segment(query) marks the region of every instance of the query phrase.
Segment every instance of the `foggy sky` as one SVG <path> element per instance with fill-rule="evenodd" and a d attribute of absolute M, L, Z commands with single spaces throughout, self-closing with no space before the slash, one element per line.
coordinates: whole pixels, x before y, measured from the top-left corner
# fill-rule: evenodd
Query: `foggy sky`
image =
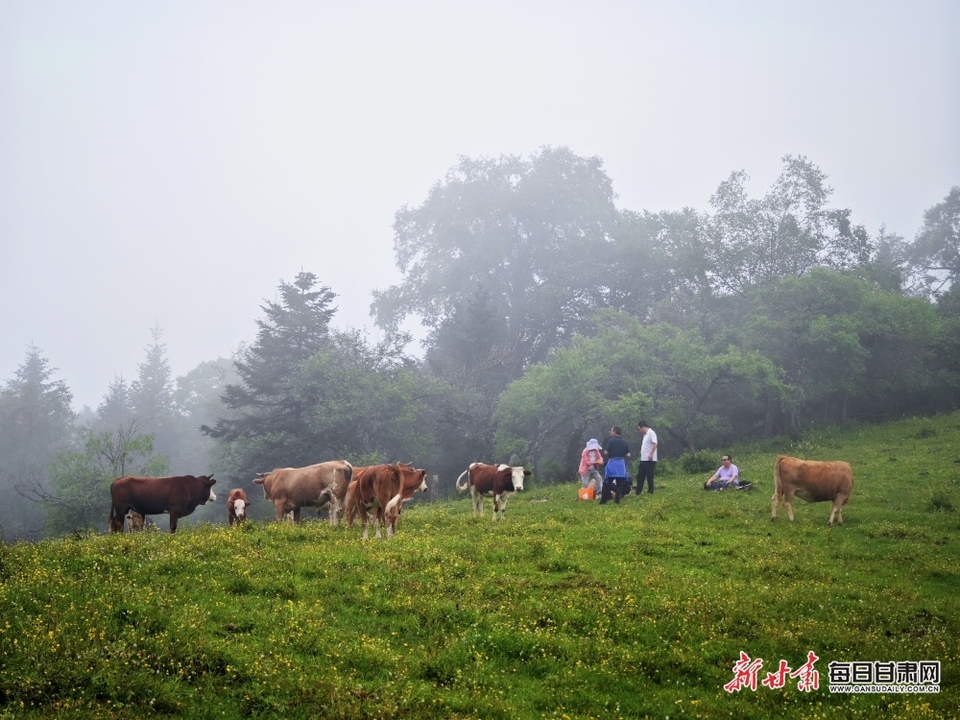
<path fill-rule="evenodd" d="M 708 209 L 710 194 L 736 169 L 748 172 L 755 196 L 770 187 L 786 154 L 805 155 L 828 175 L 835 207 L 848 207 L 873 236 L 881 226 L 912 240 L 925 212 L 960 181 L 960 3 L 950 0 L 789 2 L 493 1 L 475 2 L 174 2 L 0 0 L 0 381 L 10 380 L 34 343 L 74 393 L 75 405 L 97 407 L 113 377 L 133 380 L 158 323 L 175 377 L 254 338 L 261 302 L 302 269 L 314 272 L 339 295 L 334 326 L 375 329 L 369 315 L 370 291 L 399 282 L 392 249 L 393 214 L 405 204 L 416 207 L 461 156 L 531 155 L 547 144 L 603 159 L 621 207 L 636 210 Z"/>

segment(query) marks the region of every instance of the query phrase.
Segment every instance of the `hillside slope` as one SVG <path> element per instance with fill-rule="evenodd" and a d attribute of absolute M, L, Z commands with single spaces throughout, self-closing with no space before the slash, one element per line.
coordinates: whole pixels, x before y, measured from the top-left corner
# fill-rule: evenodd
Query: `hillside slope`
<path fill-rule="evenodd" d="M 780 718 L 841 717 L 940 718 L 957 716 L 960 621 L 960 414 L 868 428 L 824 429 L 791 446 L 734 449 L 742 474 L 755 482 L 755 491 L 703 492 L 701 476 L 664 476 L 653 496 L 629 496 L 620 506 L 577 502 L 574 484 L 533 489 L 510 500 L 505 522 L 473 516 L 467 500 L 406 508 L 397 538 L 363 543 L 359 531 L 312 521 L 299 526 L 254 521 L 238 528 L 202 524 L 176 533 L 80 536 L 0 548 L 0 718 L 258 717 L 309 718 L 697 717 Z M 795 503 L 796 522 L 769 520 L 773 462 L 777 451 L 811 459 L 844 459 L 853 465 L 856 484 L 842 527 L 826 528 L 830 505 Z M 829 663 L 940 661 L 939 694 L 842 694 L 828 690 Z M 762 663 L 759 681 L 773 674 L 770 684 L 727 692 L 742 653 Z M 775 677 L 781 659 L 796 671 L 812 652 L 817 656 L 818 690 L 800 691 L 796 678 Z"/>

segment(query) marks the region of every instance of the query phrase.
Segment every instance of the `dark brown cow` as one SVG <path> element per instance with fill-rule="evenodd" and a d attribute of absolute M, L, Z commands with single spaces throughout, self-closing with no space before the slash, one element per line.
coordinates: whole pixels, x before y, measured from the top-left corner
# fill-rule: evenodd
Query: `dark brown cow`
<path fill-rule="evenodd" d="M 470 488 L 475 514 L 481 514 L 485 496 L 492 496 L 494 503 L 493 519 L 497 521 L 499 513 L 501 520 L 505 515 L 507 500 L 516 492 L 522 491 L 524 478 L 532 474 L 521 466 L 512 467 L 508 465 L 490 465 L 482 463 L 473 463 L 458 477 L 456 485 L 459 492 L 463 492 Z M 468 479 L 467 484 L 460 485 L 465 475 Z"/>
<path fill-rule="evenodd" d="M 125 519 L 129 511 L 133 510 L 143 516 L 169 513 L 170 519 L 170 531 L 175 533 L 179 518 L 189 515 L 200 505 L 217 500 L 212 488 L 216 481 L 210 476 L 198 476 L 183 476 L 151 478 L 130 476 L 119 478 L 111 484 L 112 505 L 109 520 L 109 528 L 111 532 L 123 532 Z"/>
<path fill-rule="evenodd" d="M 383 464 L 357 468 L 347 493 L 345 515 L 348 527 L 352 526 L 359 515 L 364 529 L 363 539 L 369 539 L 369 513 L 373 511 L 373 521 L 376 539 L 382 537 L 380 529 L 381 525 L 386 528 L 387 537 L 394 536 L 403 501 L 410 499 L 417 491 L 426 491 L 427 487 L 425 481 L 426 470 L 417 470 L 408 465 Z"/>
<path fill-rule="evenodd" d="M 771 520 L 776 520 L 779 504 L 782 502 L 786 508 L 790 521 L 794 520 L 792 501 L 795 494 L 808 502 L 832 501 L 833 505 L 828 524 L 832 526 L 836 515 L 839 524 L 843 524 L 842 509 L 852 493 L 854 481 L 851 467 L 848 463 L 839 461 L 824 462 L 820 461 L 806 461 L 786 456 L 779 456 L 776 461 L 774 474 L 775 486 L 771 509 L 772 513 Z"/>
<path fill-rule="evenodd" d="M 243 489 L 236 488 L 230 490 L 226 505 L 228 517 L 228 523 L 230 526 L 240 523 L 246 519 L 246 507 L 250 504 L 247 495 Z"/>
<path fill-rule="evenodd" d="M 330 522 L 332 526 L 337 524 L 341 507 L 354 471 L 353 467 L 346 461 L 336 460 L 299 468 L 278 468 L 269 473 L 259 475 L 253 482 L 263 486 L 265 498 L 274 504 L 277 521 L 282 521 L 285 514 L 292 512 L 294 523 L 300 523 L 301 507 L 314 507 L 318 509 L 329 504 Z"/>

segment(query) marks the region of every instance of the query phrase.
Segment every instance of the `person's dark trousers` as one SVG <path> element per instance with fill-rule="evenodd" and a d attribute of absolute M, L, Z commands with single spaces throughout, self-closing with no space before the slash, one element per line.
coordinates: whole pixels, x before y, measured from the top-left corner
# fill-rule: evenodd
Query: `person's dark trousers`
<path fill-rule="evenodd" d="M 609 478 L 604 480 L 601 493 L 600 504 L 604 504 L 609 501 L 611 495 L 613 495 L 615 504 L 619 504 L 621 499 L 621 494 L 622 488 L 620 483 L 624 482 L 620 479 L 614 478 Z"/>
<path fill-rule="evenodd" d="M 640 462 L 638 472 L 636 493 L 640 494 L 643 489 L 645 478 L 648 482 L 649 494 L 653 494 L 654 490 L 654 479 L 657 461 L 652 461 L 646 460 Z"/>

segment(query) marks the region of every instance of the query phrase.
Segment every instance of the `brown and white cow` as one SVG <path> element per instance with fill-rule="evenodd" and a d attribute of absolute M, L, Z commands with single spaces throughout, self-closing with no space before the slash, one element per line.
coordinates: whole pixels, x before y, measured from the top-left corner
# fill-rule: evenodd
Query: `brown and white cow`
<path fill-rule="evenodd" d="M 144 531 L 146 519 L 143 515 L 131 509 L 127 512 L 126 517 L 127 528 L 129 532 L 139 532 Z"/>
<path fill-rule="evenodd" d="M 352 527 L 357 517 L 361 519 L 364 531 L 363 538 L 369 539 L 369 514 L 373 513 L 373 522 L 376 538 L 382 538 L 380 529 L 381 525 L 385 527 L 387 537 L 394 535 L 403 502 L 412 498 L 415 493 L 427 490 L 425 479 L 426 470 L 418 470 L 408 465 L 382 464 L 357 468 L 347 494 L 345 515 L 348 527 Z"/>
<path fill-rule="evenodd" d="M 388 528 L 388 536 L 396 533 L 396 528 L 402 509 L 402 504 L 413 499 L 414 495 L 419 492 L 428 492 L 428 487 L 425 480 L 426 469 L 417 469 L 404 463 L 400 463 L 396 466 L 400 469 L 401 483 L 399 491 L 388 503 L 384 510 L 384 515 Z"/>
<path fill-rule="evenodd" d="M 246 507 L 250 504 L 247 495 L 243 489 L 238 488 L 230 489 L 226 505 L 229 525 L 239 524 L 246 519 Z"/>
<path fill-rule="evenodd" d="M 470 489 L 475 514 L 482 514 L 484 497 L 491 496 L 494 502 L 493 520 L 497 520 L 499 515 L 501 519 L 505 516 L 506 501 L 516 492 L 522 491 L 524 478 L 532 474 L 521 466 L 497 465 L 490 465 L 482 463 L 473 463 L 458 478 L 456 484 L 458 491 L 463 492 Z M 468 481 L 464 484 L 460 484 L 466 475 Z"/>
<path fill-rule="evenodd" d="M 216 482 L 211 476 L 193 476 L 187 475 L 171 477 L 139 477 L 129 476 L 116 479 L 111 485 L 112 504 L 108 524 L 111 532 L 123 532 L 125 519 L 129 511 L 133 510 L 142 515 L 170 514 L 170 531 L 175 533 L 179 518 L 189 515 L 200 505 L 217 500 L 211 486 Z"/>
<path fill-rule="evenodd" d="M 809 502 L 832 501 L 833 505 L 828 524 L 832 526 L 836 515 L 839 524 L 843 524 L 842 509 L 852 493 L 854 481 L 851 467 L 847 462 L 837 461 L 808 461 L 786 456 L 780 456 L 776 460 L 774 474 L 775 487 L 771 507 L 771 521 L 776 520 L 779 504 L 782 502 L 786 508 L 790 521 L 794 520 L 792 502 L 794 494 Z"/>
<path fill-rule="evenodd" d="M 353 468 L 347 461 L 335 460 L 299 468 L 278 468 L 269 473 L 258 475 L 254 482 L 263 486 L 265 498 L 274 504 L 277 521 L 282 521 L 286 514 L 292 512 L 294 522 L 299 523 L 301 519 L 301 508 L 308 507 L 320 508 L 329 504 L 329 514 L 331 526 L 337 524 L 341 507 L 353 474 Z"/>

